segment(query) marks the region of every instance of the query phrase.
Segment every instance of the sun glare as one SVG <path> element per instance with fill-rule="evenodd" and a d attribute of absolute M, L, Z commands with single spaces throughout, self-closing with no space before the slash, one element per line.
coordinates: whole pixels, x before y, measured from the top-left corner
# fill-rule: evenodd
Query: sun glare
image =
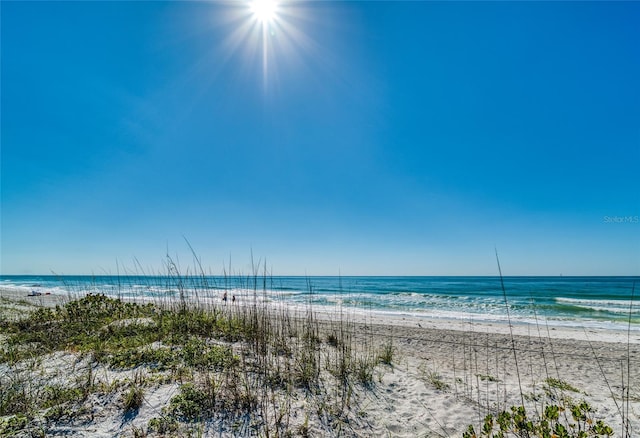
<path fill-rule="evenodd" d="M 271 86 L 278 81 L 277 77 L 279 68 L 290 63 L 284 58 L 297 56 L 297 51 L 302 48 L 307 49 L 315 45 L 310 40 L 301 27 L 301 23 L 309 21 L 306 17 L 306 2 L 289 0 L 242 0 L 234 3 L 233 12 L 233 18 L 228 21 L 240 24 L 226 40 L 232 51 L 244 45 L 246 53 L 252 60 L 251 68 L 257 68 L 260 61 L 264 93 L 273 91 Z"/>
<path fill-rule="evenodd" d="M 277 7 L 277 3 L 273 0 L 254 0 L 251 4 L 251 10 L 255 18 L 264 23 L 272 21 L 276 17 Z"/>

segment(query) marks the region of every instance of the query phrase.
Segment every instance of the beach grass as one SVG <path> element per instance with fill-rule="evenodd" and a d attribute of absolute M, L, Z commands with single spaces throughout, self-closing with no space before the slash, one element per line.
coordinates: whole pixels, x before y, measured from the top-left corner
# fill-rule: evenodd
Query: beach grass
<path fill-rule="evenodd" d="M 3 320 L 0 329 L 4 338 L 0 358 L 6 369 L 0 392 L 0 417 L 10 418 L 3 423 L 2 433 L 11 433 L 33 424 L 44 426 L 53 421 L 70 420 L 90 394 L 104 392 L 105 384 L 97 385 L 89 378 L 67 386 L 50 386 L 35 378 L 40 363 L 61 352 L 71 353 L 88 362 L 88 370 L 101 369 L 112 371 L 139 370 L 135 379 L 126 384 L 110 386 L 124 414 L 131 414 L 142 406 L 146 391 L 157 379 L 178 384 L 177 394 L 170 399 L 160 418 L 149 423 L 148 429 L 185 431 L 195 422 L 218 422 L 225 429 L 280 436 L 291 428 L 292 397 L 308 397 L 331 388 L 339 394 L 338 400 L 319 400 L 316 414 L 327 421 L 327 427 L 340 427 L 337 418 L 347 423 L 349 400 L 354 386 L 365 388 L 373 384 L 374 369 L 381 363 L 390 364 L 393 355 L 388 344 L 378 352 L 370 345 L 363 350 L 339 327 L 323 327 L 315 319 L 311 309 L 302 317 L 294 317 L 285 309 L 267 309 L 256 304 L 233 308 L 192 304 L 185 301 L 143 304 L 91 294 L 52 308 L 38 308 L 18 318 Z M 31 373 L 23 372 L 25 367 L 32 367 Z M 142 378 L 143 373 L 156 377 Z"/>
<path fill-rule="evenodd" d="M 168 280 L 178 292 L 178 299 L 137 302 L 95 294 L 73 297 L 52 308 L 21 304 L 17 313 L 13 304 L 2 301 L 11 311 L 3 312 L 0 322 L 0 436 L 54 436 L 89 430 L 99 416 L 119 417 L 120 427 L 103 432 L 117 436 L 377 436 L 383 431 L 388 436 L 412 436 L 409 431 L 400 432 L 402 419 L 384 418 L 384 410 L 372 406 L 382 399 L 410 405 L 403 408 L 425 412 L 419 436 L 500 437 L 564 437 L 573 438 L 611 436 L 614 429 L 599 417 L 596 408 L 582 398 L 585 393 L 571 382 L 574 376 L 563 374 L 562 366 L 572 359 L 555 350 L 551 338 L 518 338 L 511 333 L 499 341 L 473 329 L 455 336 L 452 341 L 434 338 L 420 341 L 435 353 L 422 362 L 406 356 L 412 348 L 398 346 L 416 341 L 354 322 L 349 313 L 341 311 L 331 318 L 319 318 L 311 304 L 301 311 L 258 299 L 269 278 L 255 275 L 246 279 L 246 286 L 253 287 L 253 298 L 239 303 L 193 299 L 197 292 L 184 290 L 176 264 L 170 266 Z M 631 416 L 637 415 L 629 407 L 629 386 L 632 361 L 626 360 L 620 375 L 623 384 L 615 400 L 621 425 L 618 436 L 632 438 Z M 445 396 L 447 408 L 461 411 L 434 415 L 427 399 L 403 400 L 402 393 L 419 385 L 434 399 Z M 436 365 L 436 348 L 452 359 L 448 367 Z M 528 393 L 524 389 L 527 378 L 531 380 Z M 599 354 L 591 344 L 595 361 Z M 382 389 L 395 392 L 387 397 Z"/>

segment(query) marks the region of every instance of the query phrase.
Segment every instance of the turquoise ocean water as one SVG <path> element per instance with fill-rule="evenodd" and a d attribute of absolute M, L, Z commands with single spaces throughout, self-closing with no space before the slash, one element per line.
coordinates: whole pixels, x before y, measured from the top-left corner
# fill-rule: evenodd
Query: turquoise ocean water
<path fill-rule="evenodd" d="M 295 307 L 311 305 L 323 307 L 340 307 L 355 312 L 367 312 L 372 315 L 391 314 L 398 316 L 408 315 L 428 318 L 496 322 L 507 322 L 507 304 L 512 322 L 525 324 L 546 321 L 549 325 L 587 327 L 627 330 L 631 320 L 631 330 L 640 331 L 640 277 L 507 277 L 503 279 L 507 298 L 506 303 L 499 277 L 243 277 L 101 276 L 0 276 L 0 287 L 22 292 L 26 295 L 34 291 L 42 293 L 79 295 L 87 293 L 103 293 L 107 295 L 158 300 L 179 298 L 181 293 L 189 300 L 220 300 L 226 290 L 229 297 L 236 295 L 238 302 L 249 300 L 281 301 Z"/>

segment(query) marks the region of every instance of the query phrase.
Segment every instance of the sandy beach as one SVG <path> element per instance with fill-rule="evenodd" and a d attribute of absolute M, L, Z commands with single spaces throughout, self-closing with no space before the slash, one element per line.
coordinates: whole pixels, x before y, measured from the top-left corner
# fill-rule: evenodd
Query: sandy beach
<path fill-rule="evenodd" d="M 625 427 L 636 437 L 640 432 L 640 337 L 638 333 L 606 332 L 573 328 L 515 326 L 510 329 L 506 324 L 477 324 L 470 321 L 457 322 L 371 315 L 342 314 L 342 318 L 318 312 L 320 338 L 340 327 L 352 336 L 355 344 L 367 352 L 382 345 L 393 345 L 392 364 L 380 364 L 373 370 L 373 385 L 355 388 L 349 402 L 349 412 L 340 428 L 328 428 L 326 422 L 308 413 L 318 411 L 316 404 L 331 399 L 334 388 L 326 386 L 320 396 L 309 397 L 298 391 L 291 401 L 289 422 L 299 435 L 326 436 L 460 437 L 470 423 L 478 428 L 486 415 L 523 404 L 530 413 L 540 412 L 543 405 L 569 398 L 576 401 L 586 400 L 594 410 L 593 419 L 602 419 L 613 428 L 616 436 L 624 436 Z M 154 436 L 148 425 L 178 392 L 178 381 L 154 379 L 145 389 L 144 401 L 135 415 L 124 416 L 113 394 L 96 394 L 89 397 L 89 413 L 86 418 L 48 425 L 47 436 L 137 436 L 138 432 Z M 148 369 L 113 370 L 93 364 L 86 356 L 67 351 L 55 353 L 44 360 L 37 379 L 71 381 L 89 369 L 104 385 L 134 379 L 137 373 L 149 374 Z M 64 303 L 69 298 L 52 295 L 26 297 L 14 291 L 0 290 L 1 311 L 5 318 L 36 306 L 53 306 Z M 208 425 L 203 430 L 205 436 L 249 436 L 252 432 L 242 428 L 234 430 Z M 16 365 L 0 364 L 0 378 L 15 378 Z M 623 417 L 629 420 L 628 426 L 623 425 Z M 332 348 L 323 344 L 322 349 Z"/>

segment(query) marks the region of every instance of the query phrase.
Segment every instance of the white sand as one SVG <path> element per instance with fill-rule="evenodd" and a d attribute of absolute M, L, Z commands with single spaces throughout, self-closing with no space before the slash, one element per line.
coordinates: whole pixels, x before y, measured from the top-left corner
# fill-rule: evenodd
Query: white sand
<path fill-rule="evenodd" d="M 625 369 L 630 366 L 630 407 L 634 436 L 640 436 L 640 347 L 637 342 L 630 345 L 630 359 L 627 363 L 627 343 L 576 340 L 580 333 L 558 331 L 550 337 L 542 336 L 513 336 L 516 353 L 514 357 L 508 328 L 491 325 L 468 325 L 453 330 L 442 328 L 428 328 L 424 327 L 393 325 L 374 325 L 360 326 L 363 338 L 382 339 L 391 336 L 400 356 L 399 364 L 391 374 L 385 375 L 378 389 L 383 396 L 378 401 L 376 409 L 372 409 L 392 431 L 392 436 L 418 436 L 413 433 L 460 436 L 462 431 L 460 426 L 471 423 L 480 424 L 487 412 L 522 404 L 519 387 L 529 400 L 524 400 L 529 412 L 534 412 L 544 399 L 543 382 L 549 377 L 563 380 L 580 391 L 565 393 L 577 400 L 584 399 L 599 410 L 596 416 L 605 420 L 621 435 L 621 416 L 615 402 L 621 405 L 623 369 L 626 378 L 629 374 Z M 588 336 L 594 339 L 617 339 L 621 334 L 597 333 Z M 438 391 L 428 377 L 435 375 L 449 388 Z M 522 332 L 523 328 L 519 327 L 514 331 Z M 539 398 L 540 402 L 531 401 Z"/>
<path fill-rule="evenodd" d="M 628 339 L 626 332 L 523 326 L 510 327 L 505 324 L 480 324 L 467 321 L 455 322 L 420 318 L 346 314 L 345 318 L 359 345 L 366 346 L 392 342 L 395 350 L 393 365 L 380 365 L 375 372 L 375 385 L 371 388 L 359 388 L 351 399 L 351 417 L 338 434 L 310 415 L 309 426 L 310 436 L 460 437 L 468 424 L 479 425 L 486 414 L 524 403 L 530 413 L 539 411 L 542 403 L 549 400 L 544 390 L 545 378 L 558 378 L 576 388 L 579 392 L 567 391 L 563 394 L 577 400 L 585 399 L 596 409 L 595 418 L 605 420 L 615 431 L 615 436 L 622 436 L 622 411 L 631 419 L 631 436 L 640 436 L 640 334 L 635 330 Z M 144 429 L 150 419 L 157 416 L 177 390 L 177 383 L 159 383 L 146 389 L 143 407 L 132 418 L 123 418 L 116 395 L 96 397 L 91 413 L 85 420 L 52 428 L 51 434 L 93 437 L 133 436 L 133 430 Z M 74 354 L 56 354 L 50 361 L 43 378 L 66 375 L 69 379 L 89 364 L 78 362 Z M 307 412 L 313 412 L 318 399 L 308 399 L 300 395 L 294 401 L 292 424 L 302 425 Z M 56 305 L 66 298 L 53 296 L 25 297 L 10 291 L 0 290 L 0 296 L 12 300 L 26 300 L 38 305 Z M 119 372 L 96 370 L 95 377 L 106 384 L 133 379 L 136 370 Z M 319 313 L 324 328 L 336 323 L 336 315 Z M 209 430 L 204 434 L 212 436 L 235 436 L 231 430 Z M 629 387 L 629 410 L 622 402 L 624 387 Z M 7 299 L 0 302 L 7 309 Z M 0 375 L 8 369 L 0 367 Z"/>

